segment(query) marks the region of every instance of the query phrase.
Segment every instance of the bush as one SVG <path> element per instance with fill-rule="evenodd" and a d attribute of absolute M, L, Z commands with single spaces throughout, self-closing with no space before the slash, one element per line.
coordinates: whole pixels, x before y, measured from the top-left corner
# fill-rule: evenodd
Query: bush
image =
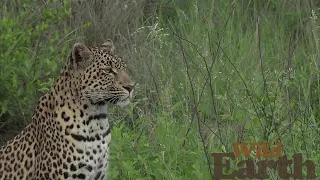
<path fill-rule="evenodd" d="M 0 3 L 1 7 L 0 38 L 0 73 L 0 100 L 0 130 L 9 129 L 21 129 L 25 124 L 31 120 L 31 116 L 34 108 L 33 104 L 38 100 L 39 95 L 43 94 L 51 85 L 52 79 L 57 73 L 58 67 L 65 58 L 65 52 L 68 46 L 63 40 L 69 32 L 70 28 L 59 29 L 63 24 L 68 15 L 70 10 L 67 8 L 68 4 L 60 5 L 52 1 L 48 1 L 45 5 L 37 1 L 32 2 L 28 1 L 21 1 L 18 7 L 10 9 L 13 2 L 5 1 Z M 8 124 L 11 126 L 4 127 Z"/>

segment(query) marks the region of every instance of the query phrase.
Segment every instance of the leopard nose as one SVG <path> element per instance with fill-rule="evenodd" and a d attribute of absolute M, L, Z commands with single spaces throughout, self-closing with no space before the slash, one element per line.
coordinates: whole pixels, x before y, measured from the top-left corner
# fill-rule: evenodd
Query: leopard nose
<path fill-rule="evenodd" d="M 131 92 L 134 87 L 134 83 L 133 85 L 127 85 L 122 87 L 127 90 L 128 90 L 129 94 Z"/>

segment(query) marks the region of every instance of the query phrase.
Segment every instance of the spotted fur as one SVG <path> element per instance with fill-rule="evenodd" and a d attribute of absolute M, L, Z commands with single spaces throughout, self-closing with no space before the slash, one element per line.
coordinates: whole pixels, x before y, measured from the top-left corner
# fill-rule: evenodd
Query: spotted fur
<path fill-rule="evenodd" d="M 35 110 L 31 123 L 18 135 L 4 146 L 0 148 L 0 179 L 18 180 L 40 180 L 44 179 L 48 180 L 69 179 L 76 179 L 99 180 L 106 179 L 108 166 L 109 145 L 111 138 L 110 128 L 107 117 L 107 103 L 110 103 L 122 106 L 128 104 L 132 96 L 132 92 L 134 84 L 126 72 L 126 66 L 122 59 L 118 57 L 113 53 L 114 47 L 111 41 L 108 41 L 101 46 L 90 48 L 81 43 L 76 43 L 73 47 L 70 57 L 50 91 L 40 98 Z"/>

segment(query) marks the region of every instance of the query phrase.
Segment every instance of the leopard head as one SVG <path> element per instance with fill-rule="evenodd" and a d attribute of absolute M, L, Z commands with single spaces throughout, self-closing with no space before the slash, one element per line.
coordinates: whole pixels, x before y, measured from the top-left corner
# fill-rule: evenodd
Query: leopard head
<path fill-rule="evenodd" d="M 74 77 L 76 78 L 75 85 L 77 87 L 78 95 L 81 99 L 89 100 L 92 103 L 96 103 L 107 102 L 118 105 L 123 106 L 129 104 L 133 91 L 134 83 L 130 77 L 127 72 L 126 64 L 124 62 L 121 58 L 114 54 L 114 46 L 111 40 L 109 40 L 100 46 L 91 48 L 82 43 L 78 43 L 74 44 L 70 61 L 70 70 L 73 71 Z"/>

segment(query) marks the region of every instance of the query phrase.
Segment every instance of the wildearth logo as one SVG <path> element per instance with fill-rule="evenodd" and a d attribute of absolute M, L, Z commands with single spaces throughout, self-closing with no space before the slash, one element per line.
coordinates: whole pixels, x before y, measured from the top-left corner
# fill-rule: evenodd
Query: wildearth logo
<path fill-rule="evenodd" d="M 233 145 L 234 153 L 212 153 L 213 158 L 214 162 L 214 174 L 211 179 L 251 179 L 255 178 L 262 179 L 266 179 L 270 178 L 267 172 L 268 169 L 272 169 L 277 170 L 279 177 L 283 179 L 291 179 L 289 178 L 298 179 L 316 179 L 315 170 L 315 165 L 313 161 L 309 160 L 302 162 L 302 153 L 292 154 L 292 160 L 289 160 L 286 155 L 281 157 L 282 145 L 279 141 L 275 146 L 272 147 L 271 148 L 267 142 L 251 143 L 242 143 L 234 142 Z M 242 155 L 246 158 L 250 157 L 251 152 L 256 152 L 255 157 L 259 159 L 266 158 L 275 158 L 278 160 L 243 160 L 237 163 L 238 170 L 230 171 L 230 160 L 223 158 L 228 158 L 234 160 Z M 302 169 L 304 165 L 307 171 L 305 177 L 303 176 Z M 293 173 L 288 172 L 289 167 L 292 167 Z"/>

